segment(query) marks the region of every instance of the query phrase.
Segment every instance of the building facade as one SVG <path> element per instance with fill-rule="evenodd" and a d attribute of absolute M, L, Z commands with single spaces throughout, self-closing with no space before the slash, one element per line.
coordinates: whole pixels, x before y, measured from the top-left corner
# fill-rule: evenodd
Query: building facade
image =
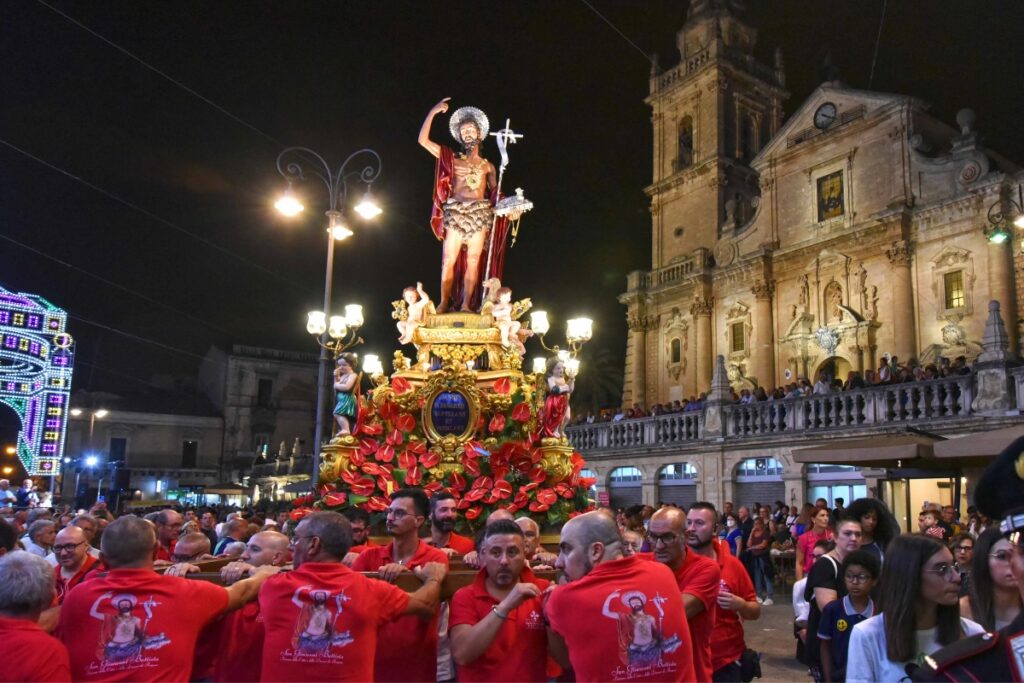
<path fill-rule="evenodd" d="M 952 462 L 919 476 L 894 476 L 883 461 L 868 470 L 841 463 L 799 461 L 794 452 L 811 445 L 898 433 L 923 424 L 937 440 L 1019 421 L 1013 378 L 1018 349 L 1022 259 L 1019 239 L 998 239 L 988 218 L 991 207 L 1001 208 L 1024 179 L 1020 168 L 980 143 L 973 114 L 964 109 L 953 126 L 929 116 L 926 104 L 914 97 L 853 89 L 835 80 L 824 82 L 786 118 L 784 63 L 778 49 L 770 66 L 754 58 L 755 29 L 744 23 L 739 5 L 728 0 L 693 0 L 677 41 L 680 63 L 665 72 L 651 72 L 649 97 L 654 135 L 653 182 L 645 189 L 652 206 L 652 269 L 629 274 L 623 302 L 629 327 L 622 404 L 646 406 L 694 397 L 711 390 L 717 358 L 722 359 L 716 409 L 572 429 L 570 434 L 615 502 L 687 501 L 694 499 L 800 503 L 807 499 L 883 495 L 890 482 L 904 481 L 904 488 L 889 493 L 907 507 L 969 491 L 971 469 Z M 1005 322 L 1004 347 L 988 359 L 1001 363 L 1001 380 L 984 391 L 977 373 L 911 389 L 885 387 L 783 404 L 729 405 L 730 390 L 779 387 L 802 378 L 846 379 L 849 371 L 876 371 L 882 357 L 931 363 L 942 357 L 978 361 L 991 315 L 990 302 L 997 302 L 997 318 Z M 977 396 L 994 391 L 1002 398 L 982 407 Z"/>

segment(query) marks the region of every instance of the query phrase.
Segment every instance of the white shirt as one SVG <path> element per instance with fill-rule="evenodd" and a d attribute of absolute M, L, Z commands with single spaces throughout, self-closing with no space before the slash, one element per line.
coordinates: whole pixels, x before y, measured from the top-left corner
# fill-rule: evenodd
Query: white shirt
<path fill-rule="evenodd" d="M 806 576 L 795 583 L 793 587 L 792 597 L 792 601 L 795 617 L 795 621 L 807 621 L 809 614 L 809 603 L 804 598 L 805 589 L 807 581 Z"/>
<path fill-rule="evenodd" d="M 895 683 L 901 680 L 909 680 L 906 668 L 907 664 L 919 664 L 922 657 L 933 653 L 942 647 L 937 641 L 935 628 L 916 631 L 918 655 L 915 659 L 903 662 L 892 662 L 886 654 L 886 640 L 884 628 L 884 613 L 854 625 L 849 644 L 846 677 L 847 683 Z M 968 619 L 961 618 L 961 624 L 966 636 L 970 636 L 986 632 L 982 626 Z"/>
<path fill-rule="evenodd" d="M 831 387 L 826 381 L 820 380 L 813 386 L 813 395 L 822 395 L 831 393 Z"/>
<path fill-rule="evenodd" d="M 47 549 L 35 543 L 34 543 L 27 535 L 21 538 L 22 544 L 27 552 L 37 555 L 45 559 L 54 555 L 52 549 Z"/>

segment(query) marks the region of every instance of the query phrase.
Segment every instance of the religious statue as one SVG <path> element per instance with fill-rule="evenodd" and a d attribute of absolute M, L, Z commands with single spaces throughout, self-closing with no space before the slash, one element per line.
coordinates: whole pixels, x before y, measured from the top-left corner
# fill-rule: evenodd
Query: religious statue
<path fill-rule="evenodd" d="M 462 152 L 457 154 L 450 148 L 432 141 L 429 136 L 432 123 L 437 114 L 447 112 L 449 98 L 444 98 L 430 110 L 421 128 L 418 142 L 437 159 L 431 227 L 436 237 L 443 242 L 441 293 L 437 309 L 441 314 L 454 307 L 466 312 L 476 309 L 480 302 L 479 282 L 491 277 L 500 277 L 503 269 L 505 242 L 509 222 L 519 216 L 495 216 L 494 206 L 499 200 L 499 182 L 494 165 L 480 155 L 480 147 L 489 132 L 489 122 L 485 113 L 474 107 L 462 107 L 453 113 L 449 122 L 449 131 L 462 147 Z"/>
<path fill-rule="evenodd" d="M 541 438 L 564 438 L 564 429 L 570 418 L 569 396 L 574 390 L 575 378 L 570 377 L 566 380 L 565 365 L 558 357 L 553 357 L 548 360 L 545 380 L 547 384 L 548 392 L 544 404 L 541 416 Z"/>
<path fill-rule="evenodd" d="M 334 373 L 334 387 L 336 394 L 336 403 L 333 413 L 338 425 L 337 436 L 351 435 L 353 426 L 358 416 L 358 407 L 356 397 L 359 390 L 360 376 L 356 371 L 358 363 L 357 357 L 352 353 L 342 353 L 337 360 L 337 366 Z"/>
<path fill-rule="evenodd" d="M 396 313 L 399 318 L 397 325 L 400 335 L 399 340 L 401 344 L 412 343 L 415 330 L 423 324 L 425 314 L 433 312 L 433 304 L 423 287 L 422 283 L 417 282 L 416 287 L 408 287 L 403 290 L 402 301 L 396 303 Z M 404 309 L 405 317 L 401 315 Z"/>

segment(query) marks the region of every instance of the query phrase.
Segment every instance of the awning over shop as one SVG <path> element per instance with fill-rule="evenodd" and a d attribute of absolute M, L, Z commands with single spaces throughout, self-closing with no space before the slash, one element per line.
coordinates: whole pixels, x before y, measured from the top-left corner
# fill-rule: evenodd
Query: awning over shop
<path fill-rule="evenodd" d="M 894 467 L 897 461 L 901 461 L 904 466 L 918 466 L 927 461 L 934 461 L 934 445 L 940 438 L 914 434 L 900 434 L 896 435 L 883 435 L 867 438 L 837 441 L 818 446 L 796 450 L 792 452 L 794 460 L 799 463 L 810 463 L 847 465 L 859 467 Z"/>
<path fill-rule="evenodd" d="M 203 493 L 207 495 L 215 495 L 238 496 L 247 494 L 248 489 L 241 485 L 233 483 L 221 483 L 205 487 Z"/>
<path fill-rule="evenodd" d="M 1008 447 L 1013 441 L 1024 436 L 1024 424 L 985 432 L 973 433 L 957 438 L 944 441 L 935 445 L 934 454 L 937 459 L 945 461 L 955 460 L 963 467 L 985 467 L 996 456 Z"/>

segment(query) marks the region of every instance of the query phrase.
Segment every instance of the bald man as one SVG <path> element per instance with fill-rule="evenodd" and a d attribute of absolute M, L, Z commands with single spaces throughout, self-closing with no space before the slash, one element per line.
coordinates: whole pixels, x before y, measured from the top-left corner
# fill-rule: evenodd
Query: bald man
<path fill-rule="evenodd" d="M 57 534 L 53 548 L 55 553 L 57 565 L 54 569 L 56 594 L 54 602 L 58 605 L 63 603 L 64 598 L 71 589 L 102 568 L 102 564 L 95 558 L 90 555 L 88 538 L 83 529 L 76 526 L 67 526 Z"/>
<path fill-rule="evenodd" d="M 197 645 L 191 680 L 238 681 L 260 681 L 264 631 L 259 602 L 254 601 L 210 624 L 201 635 Z M 231 585 L 259 567 L 266 566 L 282 567 L 290 561 L 289 538 L 280 532 L 268 530 L 255 533 L 249 540 L 239 561 L 229 563 L 220 570 L 226 585 Z"/>
<path fill-rule="evenodd" d="M 204 534 L 200 532 L 193 532 L 180 537 L 176 543 L 170 557 L 172 562 L 179 563 L 187 563 L 203 561 L 209 559 L 213 559 L 211 552 L 211 545 L 208 537 Z"/>
<path fill-rule="evenodd" d="M 694 669 L 697 681 L 711 681 L 713 676 L 711 643 L 711 633 L 715 623 L 718 593 L 720 588 L 721 572 L 716 562 L 688 549 L 686 531 L 686 513 L 677 507 L 664 507 L 655 512 L 650 519 L 647 538 L 656 561 L 667 566 L 674 573 L 684 605 L 692 639 Z"/>
<path fill-rule="evenodd" d="M 556 566 L 570 582 L 553 588 L 546 603 L 545 614 L 549 624 L 549 651 L 560 665 L 573 668 L 577 681 L 641 680 L 695 681 L 689 630 L 683 601 L 674 575 L 666 566 L 635 556 L 625 557 L 619 531 L 612 516 L 595 511 L 571 519 L 562 529 Z"/>
<path fill-rule="evenodd" d="M 547 552 L 540 543 L 540 527 L 533 519 L 525 516 L 514 520 L 524 534 L 526 560 L 530 568 L 546 570 L 553 569 L 558 556 Z"/>

